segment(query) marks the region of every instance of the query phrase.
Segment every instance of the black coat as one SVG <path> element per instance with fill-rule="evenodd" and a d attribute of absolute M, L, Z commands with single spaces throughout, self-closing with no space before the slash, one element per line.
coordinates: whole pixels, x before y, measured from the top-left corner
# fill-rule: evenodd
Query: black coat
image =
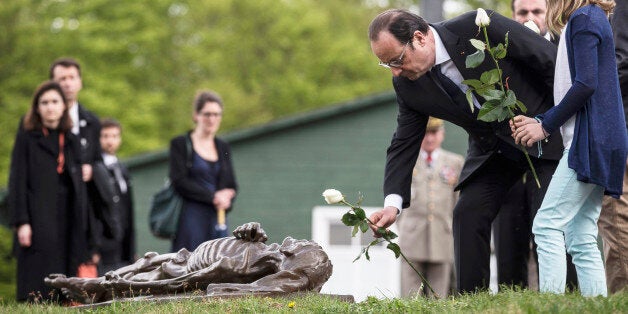
<path fill-rule="evenodd" d="M 80 104 L 78 104 L 79 128 L 81 147 L 81 159 L 84 164 L 92 164 L 96 161 L 102 159 L 102 152 L 100 144 L 100 136 L 101 126 L 98 117 L 86 109 Z"/>
<path fill-rule="evenodd" d="M 14 251 L 18 258 L 18 291 L 17 296 L 19 300 L 25 300 L 31 291 L 41 291 L 45 298 L 49 289 L 44 285 L 43 278 L 53 272 L 72 276 L 76 274 L 78 264 L 87 260 L 87 217 L 85 192 L 79 159 L 79 141 L 70 131 L 65 134 L 64 156 L 65 160 L 64 175 L 57 174 L 58 138 L 55 132 L 46 137 L 41 130 L 18 132 L 13 150 L 10 170 L 8 203 L 11 214 L 11 224 L 16 228 L 23 224 L 30 224 L 32 229 L 32 245 L 28 248 L 20 247 L 16 237 L 14 244 Z M 67 197 L 61 202 L 57 199 L 59 186 L 67 186 Z M 66 184 L 60 184 L 60 177 L 66 178 Z M 66 214 L 59 218 L 58 212 L 65 212 Z M 67 204 L 60 209 L 59 204 Z M 59 226 L 64 224 L 67 228 Z"/>
<path fill-rule="evenodd" d="M 469 146 L 465 162 L 459 181 L 458 189 L 504 144 L 518 149 L 513 140 L 507 121 L 490 123 L 477 120 L 478 108 L 472 113 L 467 103 L 461 104 L 455 103 L 429 72 L 414 81 L 401 77 L 394 77 L 393 82 L 399 108 L 398 125 L 387 153 L 384 188 L 384 195 L 397 194 L 402 195 L 404 208 L 409 206 L 412 169 L 416 162 L 429 116 L 433 116 L 453 123 L 465 129 L 469 136 Z M 553 107 L 553 82 L 556 51 L 556 46 L 518 23 L 495 13 L 491 17 L 491 22 L 488 28 L 489 39 L 494 42 L 503 42 L 505 33 L 509 32 L 508 56 L 499 63 L 505 77 L 509 77 L 509 86 L 516 94 L 517 98 L 527 106 L 527 116 L 535 116 Z M 479 79 L 482 72 L 495 68 L 489 56 L 478 68 L 467 69 L 465 65 L 466 56 L 477 51 L 468 40 L 472 38 L 483 40 L 475 23 L 475 10 L 452 19 L 431 25 L 437 32 L 453 62 L 462 75 L 464 79 Z M 559 160 L 563 151 L 561 135 L 557 133 L 550 136 L 549 142 L 542 142 L 542 159 Z M 527 149 L 531 156 L 538 156 L 536 145 Z"/>
<path fill-rule="evenodd" d="M 185 199 L 190 199 L 213 206 L 214 192 L 208 190 L 194 181 L 188 175 L 188 164 L 191 157 L 187 154 L 185 137 L 190 137 L 189 133 L 172 139 L 170 145 L 170 156 L 169 178 L 176 191 Z M 220 170 L 219 175 L 217 189 L 231 188 L 237 191 L 237 184 L 231 158 L 231 151 L 229 145 L 220 139 L 215 138 L 215 144 L 219 157 Z"/>
<path fill-rule="evenodd" d="M 134 213 L 131 178 L 128 169 L 121 164 L 119 164 L 127 189 L 123 194 L 111 169 L 107 168 L 102 161 L 96 161 L 93 166 L 93 181 L 98 193 L 93 200 L 95 215 L 99 222 L 99 231 L 98 233 L 100 246 L 101 260 L 102 264 L 108 264 L 119 263 L 130 264 L 135 261 L 136 246 L 134 222 Z"/>
<path fill-rule="evenodd" d="M 627 1 L 617 1 L 611 21 L 612 26 L 614 33 L 614 40 L 616 48 L 616 55 L 617 63 L 620 85 L 624 107 L 624 112 L 627 123 L 628 123 L 628 30 L 628 5 Z"/>

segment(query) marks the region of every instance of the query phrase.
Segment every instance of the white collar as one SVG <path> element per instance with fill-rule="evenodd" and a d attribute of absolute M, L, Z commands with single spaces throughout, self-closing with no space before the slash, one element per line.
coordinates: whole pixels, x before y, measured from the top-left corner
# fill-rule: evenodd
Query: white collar
<path fill-rule="evenodd" d="M 451 58 L 446 49 L 439 35 L 435 29 L 431 26 L 430 25 L 430 29 L 433 35 L 434 40 L 435 52 L 435 65 L 444 63 L 445 62 L 451 60 Z"/>
<path fill-rule="evenodd" d="M 118 162 L 118 158 L 114 155 L 103 153 L 102 155 L 103 163 L 106 165 L 104 166 L 109 166 Z"/>
<path fill-rule="evenodd" d="M 438 157 L 440 150 L 440 148 L 436 148 L 430 155 L 432 159 L 432 161 L 436 160 L 437 156 Z M 420 151 L 420 155 L 421 159 L 425 160 L 426 159 L 428 155 L 427 152 L 421 149 Z"/>
<path fill-rule="evenodd" d="M 72 133 L 76 135 L 78 135 L 80 131 L 80 125 L 78 107 L 78 102 L 75 101 L 73 105 L 70 107 L 69 112 L 72 122 Z"/>

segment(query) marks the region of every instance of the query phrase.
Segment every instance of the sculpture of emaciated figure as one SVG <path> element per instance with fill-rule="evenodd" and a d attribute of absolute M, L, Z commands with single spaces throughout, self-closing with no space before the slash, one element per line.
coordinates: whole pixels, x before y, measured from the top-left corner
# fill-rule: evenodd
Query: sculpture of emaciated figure
<path fill-rule="evenodd" d="M 237 227 L 233 232 L 234 237 L 220 238 L 205 242 L 192 252 L 182 249 L 176 253 L 160 254 L 149 252 L 132 264 L 107 273 L 101 278 L 87 278 L 67 277 L 62 274 L 52 274 L 45 278 L 46 284 L 59 289 L 69 298 L 84 303 L 96 303 L 123 297 L 136 297 L 144 295 L 172 295 L 190 292 L 197 290 L 205 290 L 208 295 L 217 295 L 251 293 L 285 293 L 301 291 L 319 291 L 332 274 L 332 265 L 327 255 L 318 244 L 312 241 L 294 239 L 288 236 L 281 245 L 275 243 L 266 245 L 267 236 L 259 223 L 253 222 Z"/>

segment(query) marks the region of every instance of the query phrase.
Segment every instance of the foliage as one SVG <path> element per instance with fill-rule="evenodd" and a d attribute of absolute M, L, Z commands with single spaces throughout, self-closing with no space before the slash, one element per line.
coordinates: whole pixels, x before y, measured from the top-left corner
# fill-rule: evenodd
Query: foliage
<path fill-rule="evenodd" d="M 92 0 L 86 1 L 14 0 L 0 2 L 0 75 L 0 129 L 6 140 L 0 143 L 0 187 L 6 183 L 11 148 L 19 118 L 26 113 L 35 86 L 48 78 L 48 66 L 55 58 L 71 55 L 81 62 L 84 87 L 78 99 L 100 117 L 117 117 L 124 126 L 122 157 L 165 147 L 170 138 L 192 127 L 191 102 L 198 89 L 213 89 L 223 96 L 226 107 L 222 132 L 263 123 L 275 118 L 390 89 L 390 77 L 376 66 L 376 58 L 371 54 L 366 31 L 369 22 L 383 7 L 367 6 L 357 1 L 311 0 L 278 1 L 228 0 L 149 0 L 127 1 Z"/>
<path fill-rule="evenodd" d="M 379 299 L 371 297 L 361 303 L 350 303 L 333 296 L 313 293 L 297 294 L 274 298 L 265 297 L 219 298 L 211 298 L 175 301 L 162 303 L 152 302 L 113 302 L 111 305 L 90 309 L 90 313 L 291 313 L 295 312 L 304 313 L 623 313 L 628 306 L 628 291 L 607 297 L 586 298 L 577 294 L 555 295 L 523 290 L 506 289 L 495 295 L 486 292 L 461 296 L 442 300 L 437 300 L 418 297 L 410 299 Z M 31 305 L 17 304 L 13 302 L 0 307 L 0 311 L 10 313 L 65 313 L 69 310 L 63 307 L 47 305 Z"/>

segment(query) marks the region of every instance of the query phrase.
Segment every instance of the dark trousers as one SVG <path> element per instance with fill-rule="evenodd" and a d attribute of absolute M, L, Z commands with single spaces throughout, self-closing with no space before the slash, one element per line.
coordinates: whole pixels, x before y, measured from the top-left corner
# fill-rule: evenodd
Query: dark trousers
<path fill-rule="evenodd" d="M 457 286 L 459 292 L 464 293 L 488 289 L 490 282 L 490 242 L 491 226 L 503 203 L 509 190 L 521 177 L 525 171 L 529 168 L 523 154 L 516 160 L 506 157 L 500 153 L 495 153 L 490 158 L 461 188 L 458 202 L 454 209 L 453 224 L 455 259 L 455 265 L 457 273 Z M 539 207 L 556 166 L 556 161 L 537 159 L 530 156 L 533 162 L 540 181 L 545 183 L 533 193 L 533 200 L 535 209 Z"/>

